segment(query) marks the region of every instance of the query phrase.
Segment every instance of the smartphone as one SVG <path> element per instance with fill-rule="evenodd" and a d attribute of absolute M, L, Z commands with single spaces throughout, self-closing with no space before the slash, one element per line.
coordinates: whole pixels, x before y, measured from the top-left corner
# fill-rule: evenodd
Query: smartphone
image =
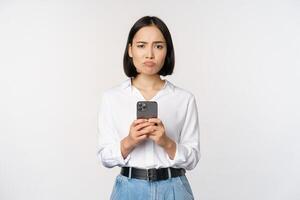
<path fill-rule="evenodd" d="M 144 119 L 153 118 L 157 118 L 158 112 L 158 107 L 157 102 L 153 101 L 138 101 L 137 104 L 137 119 Z"/>

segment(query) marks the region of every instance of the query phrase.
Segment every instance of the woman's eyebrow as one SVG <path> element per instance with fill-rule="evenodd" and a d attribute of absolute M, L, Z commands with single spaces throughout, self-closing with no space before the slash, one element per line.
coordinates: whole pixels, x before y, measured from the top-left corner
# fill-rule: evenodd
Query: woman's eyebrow
<path fill-rule="evenodd" d="M 149 42 L 142 41 L 138 41 L 135 43 L 140 43 L 147 44 Z M 165 43 L 167 42 L 161 41 L 153 41 L 153 43 Z"/>

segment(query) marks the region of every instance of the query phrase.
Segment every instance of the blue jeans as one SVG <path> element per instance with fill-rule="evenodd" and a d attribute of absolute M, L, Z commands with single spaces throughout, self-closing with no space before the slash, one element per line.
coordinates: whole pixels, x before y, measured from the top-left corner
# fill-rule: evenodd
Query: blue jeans
<path fill-rule="evenodd" d="M 192 200 L 194 199 L 192 191 L 189 183 L 186 176 L 182 176 L 159 181 L 149 181 L 137 179 L 130 178 L 119 174 L 116 178 L 113 190 L 111 195 L 110 200 Z"/>

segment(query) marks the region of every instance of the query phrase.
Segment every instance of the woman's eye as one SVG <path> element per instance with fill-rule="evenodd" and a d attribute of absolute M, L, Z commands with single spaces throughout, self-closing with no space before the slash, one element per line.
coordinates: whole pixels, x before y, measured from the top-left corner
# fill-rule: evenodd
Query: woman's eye
<path fill-rule="evenodd" d="M 156 48 L 161 49 L 163 48 L 163 45 L 156 45 Z"/>
<path fill-rule="evenodd" d="M 146 45 L 140 44 L 136 46 L 139 48 L 142 48 Z"/>

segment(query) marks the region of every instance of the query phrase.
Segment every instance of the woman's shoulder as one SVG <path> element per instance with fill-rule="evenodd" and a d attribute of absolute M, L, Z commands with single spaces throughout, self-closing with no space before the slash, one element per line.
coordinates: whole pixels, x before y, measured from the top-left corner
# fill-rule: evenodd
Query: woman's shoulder
<path fill-rule="evenodd" d="M 129 78 L 127 79 L 122 81 L 106 89 L 102 92 L 102 96 L 112 96 L 123 92 L 130 87 L 130 80 Z"/>
<path fill-rule="evenodd" d="M 189 90 L 177 85 L 178 84 L 175 84 L 172 82 L 168 80 L 167 81 L 174 93 L 174 95 L 179 96 L 181 96 L 185 98 L 191 99 L 195 98 L 194 93 Z"/>

